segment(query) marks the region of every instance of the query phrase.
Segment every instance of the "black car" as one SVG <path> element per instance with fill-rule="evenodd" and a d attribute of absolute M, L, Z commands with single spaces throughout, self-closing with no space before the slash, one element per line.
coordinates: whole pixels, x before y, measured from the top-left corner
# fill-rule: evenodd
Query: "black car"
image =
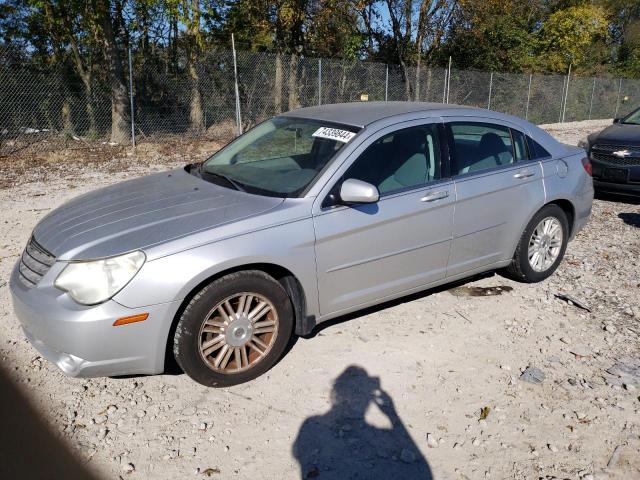
<path fill-rule="evenodd" d="M 593 182 L 596 192 L 640 195 L 640 107 L 625 117 L 615 119 L 614 124 L 597 133 L 591 134 L 579 145 L 587 150 L 592 166 Z"/>

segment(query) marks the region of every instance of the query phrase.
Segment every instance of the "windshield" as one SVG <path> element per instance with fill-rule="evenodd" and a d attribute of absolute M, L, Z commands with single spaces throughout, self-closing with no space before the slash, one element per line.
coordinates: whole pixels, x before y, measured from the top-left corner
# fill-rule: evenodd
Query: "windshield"
<path fill-rule="evenodd" d="M 221 179 L 225 185 L 252 193 L 281 197 L 296 197 L 310 184 L 329 161 L 359 130 L 355 127 L 332 124 L 323 121 L 282 117 L 276 117 L 261 124 L 236 139 L 226 147 L 209 158 L 202 166 L 201 173 L 205 180 L 215 181 Z"/>
<path fill-rule="evenodd" d="M 638 109 L 630 114 L 630 115 L 624 118 L 622 123 L 627 124 L 631 124 L 640 125 L 640 109 Z"/>

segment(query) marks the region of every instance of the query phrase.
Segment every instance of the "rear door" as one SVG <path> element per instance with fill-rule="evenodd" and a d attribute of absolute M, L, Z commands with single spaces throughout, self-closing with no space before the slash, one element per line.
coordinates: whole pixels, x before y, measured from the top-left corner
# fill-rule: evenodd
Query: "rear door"
<path fill-rule="evenodd" d="M 325 315 L 359 306 L 378 302 L 386 297 L 410 290 L 445 277 L 452 230 L 454 195 L 452 180 L 442 174 L 440 137 L 442 128 L 441 122 L 429 123 L 425 120 L 409 122 L 386 128 L 367 141 L 355 151 L 321 194 L 314 209 L 314 223 L 316 238 L 317 273 L 321 314 Z M 362 205 L 344 205 L 335 200 L 342 182 L 351 178 L 365 181 L 379 188 L 380 198 L 377 203 Z"/>
<path fill-rule="evenodd" d="M 514 247 L 529 219 L 544 203 L 545 196 L 540 163 L 529 159 L 525 138 L 522 132 L 505 122 L 462 117 L 446 119 L 445 126 L 448 135 L 452 161 L 452 172 L 456 190 L 456 201 L 451 252 L 447 272 L 448 277 L 491 266 L 512 257 Z"/>

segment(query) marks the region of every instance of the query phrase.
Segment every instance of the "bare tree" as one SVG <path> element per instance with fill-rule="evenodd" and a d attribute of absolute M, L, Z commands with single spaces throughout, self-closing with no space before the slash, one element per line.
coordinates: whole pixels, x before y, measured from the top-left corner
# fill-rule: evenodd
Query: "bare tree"
<path fill-rule="evenodd" d="M 283 77 L 283 69 L 282 54 L 278 52 L 275 59 L 275 67 L 274 90 L 274 109 L 276 114 L 281 113 L 282 111 L 282 99 Z"/>
<path fill-rule="evenodd" d="M 190 123 L 192 132 L 196 134 L 201 133 L 204 129 L 204 116 L 203 114 L 199 75 L 197 65 L 198 54 L 202 41 L 200 29 L 200 0 L 187 0 L 185 4 L 185 19 L 187 26 L 188 47 L 187 64 L 187 68 L 191 84 Z M 189 13 L 189 2 L 190 4 L 190 16 Z"/>
<path fill-rule="evenodd" d="M 428 59 L 432 52 L 440 46 L 444 37 L 446 30 L 451 23 L 457 2 L 445 0 L 422 0 L 419 11 L 416 38 L 416 61 L 415 100 L 418 101 L 420 94 L 420 80 L 422 63 L 424 59 Z M 428 85 L 430 86 L 431 76 L 429 71 Z"/>
<path fill-rule="evenodd" d="M 452 19 L 452 14 L 457 4 L 457 0 L 420 0 L 416 15 L 414 0 L 385 0 L 389 13 L 393 45 L 398 62 L 400 66 L 405 84 L 405 92 L 407 100 L 419 98 L 419 79 L 423 60 L 441 43 L 447 28 Z M 416 78 L 415 87 L 412 88 L 409 73 L 411 63 L 416 64 Z"/>
<path fill-rule="evenodd" d="M 109 78 L 111 98 L 111 142 L 118 143 L 124 143 L 129 140 L 128 105 L 127 89 L 121 55 L 116 42 L 111 14 L 111 2 L 107 0 L 93 0 L 93 6 L 97 24 L 101 30 L 100 38 L 109 74 Z"/>

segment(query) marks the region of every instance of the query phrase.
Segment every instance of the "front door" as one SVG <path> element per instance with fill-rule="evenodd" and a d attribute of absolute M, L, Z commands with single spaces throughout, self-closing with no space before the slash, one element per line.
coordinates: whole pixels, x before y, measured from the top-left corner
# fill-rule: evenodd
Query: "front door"
<path fill-rule="evenodd" d="M 329 197 L 317 199 L 324 204 L 314 216 L 318 283 L 321 315 L 326 315 L 358 306 L 375 303 L 385 298 L 444 278 L 452 233 L 453 208 L 455 197 L 451 180 L 442 178 L 440 130 L 438 123 L 421 123 L 407 128 L 389 127 L 353 153 L 355 160 L 334 184 Z M 338 192 L 342 181 L 352 178 L 375 184 L 381 196 L 377 203 L 362 205 L 340 205 Z"/>

